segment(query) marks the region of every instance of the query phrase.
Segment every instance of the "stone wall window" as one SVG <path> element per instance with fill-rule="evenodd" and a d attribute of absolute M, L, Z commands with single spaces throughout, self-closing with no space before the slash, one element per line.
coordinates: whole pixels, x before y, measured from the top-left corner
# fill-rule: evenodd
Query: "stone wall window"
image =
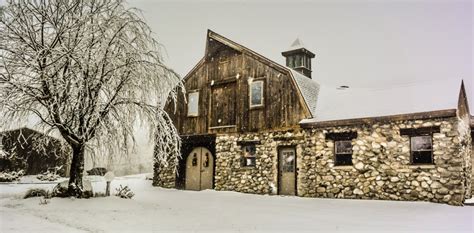
<path fill-rule="evenodd" d="M 187 116 L 191 116 L 193 117 L 198 116 L 199 112 L 198 111 L 199 97 L 199 93 L 198 91 L 188 92 L 188 109 Z"/>
<path fill-rule="evenodd" d="M 250 85 L 250 94 L 249 92 L 250 100 L 250 107 L 259 107 L 264 105 L 263 93 L 264 83 L 263 81 L 253 81 Z"/>
<path fill-rule="evenodd" d="M 242 145 L 242 151 L 243 153 L 241 159 L 241 166 L 244 167 L 255 167 L 256 165 L 256 145 L 254 144 L 248 144 L 246 145 Z"/>
<path fill-rule="evenodd" d="M 352 165 L 352 153 L 353 155 L 352 148 L 352 144 L 351 140 L 337 140 L 339 141 L 335 141 L 335 165 L 338 166 L 348 165 Z"/>
<path fill-rule="evenodd" d="M 353 132 L 330 132 L 326 134 L 326 140 L 333 140 L 334 142 L 334 164 L 335 166 L 339 166 L 352 165 L 352 153 L 353 155 L 352 146 L 352 140 L 358 137 L 356 136 L 358 135 L 356 131 L 351 131 Z"/>
<path fill-rule="evenodd" d="M 433 153 L 433 145 L 432 135 L 435 133 L 440 133 L 440 126 L 432 126 L 430 127 L 412 128 L 400 129 L 400 135 L 405 136 L 409 136 L 410 141 L 411 159 L 411 164 L 417 165 L 420 164 L 434 164 Z"/>
<path fill-rule="evenodd" d="M 430 135 L 427 135 L 423 136 L 414 136 L 410 137 L 411 151 L 411 160 L 412 164 L 433 164 L 433 155 L 432 136 Z"/>

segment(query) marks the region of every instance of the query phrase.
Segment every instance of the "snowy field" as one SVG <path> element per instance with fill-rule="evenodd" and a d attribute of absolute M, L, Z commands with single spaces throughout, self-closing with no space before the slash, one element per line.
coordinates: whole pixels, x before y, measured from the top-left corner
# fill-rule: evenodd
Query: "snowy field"
<path fill-rule="evenodd" d="M 0 184 L 0 196 L 1 223 L 0 233 L 16 232 L 59 232 L 63 233 L 70 232 L 291 232 L 447 232 L 451 233 L 464 232 L 473 233 L 474 206 L 456 207 L 440 204 L 413 202 L 320 199 L 291 197 L 252 195 L 233 192 L 219 192 L 210 190 L 201 192 L 163 189 L 151 186 L 151 181 L 145 179 L 145 175 L 115 178 L 111 186 L 129 185 L 136 196 L 130 200 L 113 197 L 92 198 L 87 200 L 53 198 L 47 205 L 40 205 L 40 198 L 22 199 L 24 192 L 31 187 L 51 188 L 55 185 L 50 183 L 37 184 L 31 179 L 22 180 L 25 184 Z M 102 177 L 92 177 L 95 191 L 103 191 L 105 184 Z"/>

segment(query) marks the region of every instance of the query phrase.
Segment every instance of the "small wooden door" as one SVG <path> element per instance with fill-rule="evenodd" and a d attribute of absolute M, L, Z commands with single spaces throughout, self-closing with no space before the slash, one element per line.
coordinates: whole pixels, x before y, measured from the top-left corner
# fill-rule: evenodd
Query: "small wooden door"
<path fill-rule="evenodd" d="M 185 189 L 190 190 L 197 190 L 212 189 L 213 183 L 213 174 L 214 164 L 213 156 L 209 150 L 203 147 L 197 147 L 199 148 L 194 148 L 192 152 L 188 155 L 186 163 L 186 170 Z"/>
<path fill-rule="evenodd" d="M 295 148 L 287 147 L 289 148 L 283 148 L 279 149 L 279 195 L 296 195 L 296 153 Z"/>

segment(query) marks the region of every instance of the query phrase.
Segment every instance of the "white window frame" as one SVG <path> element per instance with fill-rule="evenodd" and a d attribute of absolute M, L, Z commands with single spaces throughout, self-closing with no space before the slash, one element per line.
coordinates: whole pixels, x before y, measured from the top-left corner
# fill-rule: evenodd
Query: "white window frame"
<path fill-rule="evenodd" d="M 197 90 L 192 91 L 188 92 L 188 96 L 187 111 L 187 116 L 190 117 L 195 117 L 199 116 L 199 91 Z M 193 111 L 192 113 L 190 112 L 191 106 L 191 100 L 190 95 L 196 95 L 196 110 L 195 114 Z"/>
<path fill-rule="evenodd" d="M 250 108 L 260 107 L 264 106 L 264 81 L 262 80 L 257 80 L 252 82 L 251 82 L 249 86 L 249 104 Z M 256 85 L 254 84 L 260 84 L 261 86 L 260 92 L 261 98 L 261 103 L 259 104 L 252 104 L 252 97 L 253 93 L 252 89 L 252 85 Z"/>

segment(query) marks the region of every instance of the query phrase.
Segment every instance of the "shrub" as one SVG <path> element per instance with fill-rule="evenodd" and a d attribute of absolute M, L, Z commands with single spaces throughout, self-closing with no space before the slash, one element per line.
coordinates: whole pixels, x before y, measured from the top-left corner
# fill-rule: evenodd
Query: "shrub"
<path fill-rule="evenodd" d="M 59 183 L 53 188 L 52 192 L 52 196 L 55 197 L 67 197 L 69 196 L 68 191 L 68 181 L 64 181 L 64 182 Z"/>
<path fill-rule="evenodd" d="M 18 170 L 20 171 L 4 172 L 0 172 L 0 182 L 11 182 L 19 180 L 24 174 L 24 171 L 22 170 Z"/>
<path fill-rule="evenodd" d="M 39 188 L 31 188 L 33 189 L 29 189 L 24 196 L 24 200 L 25 199 L 33 197 L 38 197 L 51 198 L 51 193 L 47 190 Z"/>
<path fill-rule="evenodd" d="M 54 188 L 52 192 L 52 196 L 55 197 L 69 197 L 68 189 L 69 183 L 67 180 L 57 184 Z M 92 186 L 91 182 L 88 180 L 83 180 L 83 192 L 81 198 L 88 198 L 93 197 L 93 193 Z"/>
<path fill-rule="evenodd" d="M 134 194 L 130 189 L 128 186 L 121 187 L 123 186 L 121 184 L 120 187 L 116 189 L 117 193 L 115 195 L 121 198 L 130 199 L 134 196 Z"/>
<path fill-rule="evenodd" d="M 93 176 L 91 175 L 96 175 L 103 176 L 107 173 L 107 169 L 102 167 L 95 167 L 97 168 L 93 168 L 90 170 L 86 171 L 88 175 Z"/>
<path fill-rule="evenodd" d="M 48 171 L 41 174 L 37 175 L 37 179 L 43 181 L 54 181 L 58 180 L 61 176 L 59 176 L 56 172 L 52 172 Z"/>
<path fill-rule="evenodd" d="M 48 199 L 44 198 L 42 200 L 41 198 L 39 203 L 40 205 L 44 205 L 49 204 L 50 200 L 49 202 Z"/>

